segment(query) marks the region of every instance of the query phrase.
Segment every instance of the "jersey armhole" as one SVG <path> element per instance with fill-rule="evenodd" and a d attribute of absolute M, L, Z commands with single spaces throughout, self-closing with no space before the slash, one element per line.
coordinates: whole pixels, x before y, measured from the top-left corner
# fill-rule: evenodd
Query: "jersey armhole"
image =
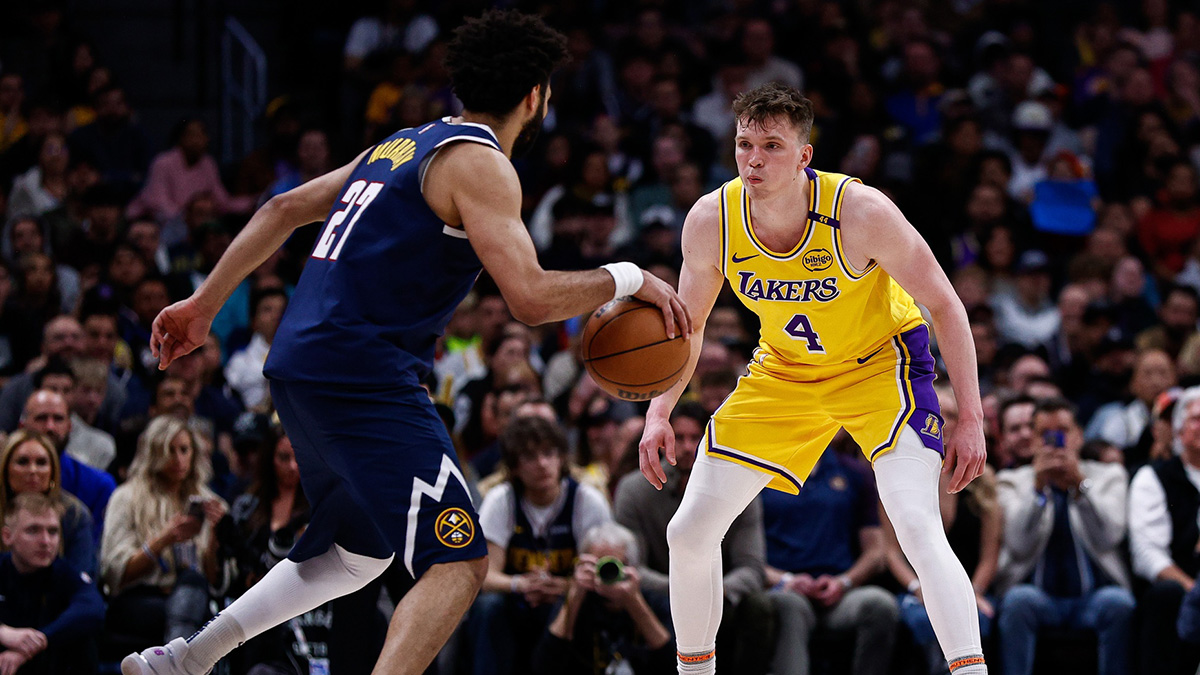
<path fill-rule="evenodd" d="M 424 198 L 424 180 L 427 169 L 432 160 L 436 157 L 443 148 L 455 142 L 462 141 L 467 141 L 479 143 L 490 147 L 500 152 L 500 149 L 493 140 L 471 135 L 455 135 L 442 140 L 422 159 L 418 169 L 418 178 L 420 193 Z"/>

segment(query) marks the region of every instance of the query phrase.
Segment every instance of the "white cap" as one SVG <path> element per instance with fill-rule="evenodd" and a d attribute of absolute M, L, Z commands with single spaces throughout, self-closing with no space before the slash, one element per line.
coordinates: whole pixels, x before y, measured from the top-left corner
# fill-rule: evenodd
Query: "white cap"
<path fill-rule="evenodd" d="M 1025 131 L 1039 131 L 1048 132 L 1053 128 L 1054 122 L 1052 113 L 1046 105 L 1037 101 L 1024 101 L 1017 105 L 1014 111 L 1012 119 L 1012 125 L 1015 129 Z"/>

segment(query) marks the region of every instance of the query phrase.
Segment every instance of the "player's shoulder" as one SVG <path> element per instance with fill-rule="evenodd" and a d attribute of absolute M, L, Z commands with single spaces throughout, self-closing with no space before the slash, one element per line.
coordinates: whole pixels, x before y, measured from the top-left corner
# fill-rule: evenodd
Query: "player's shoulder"
<path fill-rule="evenodd" d="M 702 232 L 711 231 L 715 233 L 719 228 L 721 196 L 721 189 L 719 188 L 700 197 L 693 205 L 686 216 L 683 228 L 685 237 L 693 237 Z"/>
<path fill-rule="evenodd" d="M 886 194 L 878 189 L 858 181 L 850 181 L 846 183 L 842 206 L 842 220 L 857 220 L 862 222 L 875 223 L 879 217 L 896 210 L 896 206 Z"/>
<path fill-rule="evenodd" d="M 718 216 L 720 212 L 721 194 L 723 188 L 718 188 L 701 196 L 693 205 L 688 213 L 687 220 L 702 220 Z"/>

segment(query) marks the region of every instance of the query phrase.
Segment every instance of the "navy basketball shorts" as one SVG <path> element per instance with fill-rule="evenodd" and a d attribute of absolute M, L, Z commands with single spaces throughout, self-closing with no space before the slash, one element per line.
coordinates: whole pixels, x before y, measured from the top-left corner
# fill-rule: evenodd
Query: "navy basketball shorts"
<path fill-rule="evenodd" d="M 312 521 L 287 557 L 298 563 L 326 552 L 334 543 L 356 554 L 383 559 L 395 553 L 416 579 L 434 564 L 486 557 L 487 547 L 448 433 L 424 390 L 413 386 L 382 389 L 356 389 L 309 383 L 272 380 L 269 387 L 284 428 L 294 448 L 304 491 L 310 505 Z"/>

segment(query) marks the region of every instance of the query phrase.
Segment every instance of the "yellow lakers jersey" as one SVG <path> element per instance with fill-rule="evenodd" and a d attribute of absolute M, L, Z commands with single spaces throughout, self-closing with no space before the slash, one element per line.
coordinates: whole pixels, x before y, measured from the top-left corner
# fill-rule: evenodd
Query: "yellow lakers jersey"
<path fill-rule="evenodd" d="M 805 168 L 809 184 L 809 211 L 803 219 L 804 231 L 797 245 L 788 252 L 774 252 L 757 239 L 750 214 L 750 200 L 739 177 L 721 187 L 722 257 L 723 273 L 741 301 L 761 318 L 759 348 L 754 359 L 765 367 L 838 364 L 867 356 L 884 347 L 893 336 L 922 324 L 923 319 L 911 296 L 872 261 L 863 271 L 854 269 L 842 249 L 839 217 L 846 186 L 857 178 Z"/>

